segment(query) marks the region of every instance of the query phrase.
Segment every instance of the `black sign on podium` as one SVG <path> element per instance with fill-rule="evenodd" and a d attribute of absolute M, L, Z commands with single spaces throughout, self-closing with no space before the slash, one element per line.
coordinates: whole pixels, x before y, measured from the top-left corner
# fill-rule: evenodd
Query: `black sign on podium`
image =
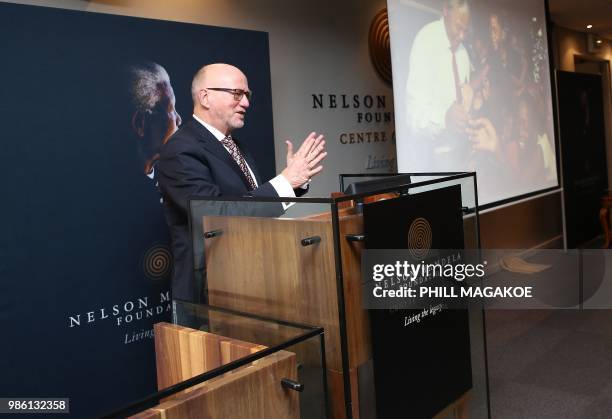
<path fill-rule="evenodd" d="M 445 309 L 438 306 L 428 308 L 430 314 L 417 322 L 406 322 L 423 310 L 374 309 L 370 312 L 377 418 L 389 419 L 410 417 L 419 418 L 429 418 L 438 413 L 458 399 L 472 387 L 469 323 L 468 310 Z M 418 242 L 418 252 L 426 258 L 427 249 L 436 249 L 439 256 L 443 256 L 443 249 L 455 250 L 464 248 L 464 239 L 460 185 L 443 188 L 363 205 L 365 245 L 366 249 L 410 249 Z"/>

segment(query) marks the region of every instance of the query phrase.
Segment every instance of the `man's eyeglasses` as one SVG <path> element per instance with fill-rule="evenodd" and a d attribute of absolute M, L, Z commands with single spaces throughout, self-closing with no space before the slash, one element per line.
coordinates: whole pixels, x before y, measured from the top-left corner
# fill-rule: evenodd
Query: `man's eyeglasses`
<path fill-rule="evenodd" d="M 212 90 L 226 92 L 232 94 L 235 101 L 240 101 L 245 95 L 247 99 L 250 102 L 252 97 L 252 92 L 239 89 L 223 88 L 209 87 L 208 90 Z"/>

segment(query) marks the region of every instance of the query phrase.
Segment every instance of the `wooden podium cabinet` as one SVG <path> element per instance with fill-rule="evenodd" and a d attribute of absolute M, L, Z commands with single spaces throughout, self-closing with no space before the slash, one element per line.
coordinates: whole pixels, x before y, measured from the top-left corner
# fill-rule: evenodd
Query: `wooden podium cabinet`
<path fill-rule="evenodd" d="M 154 325 L 156 391 L 102 416 L 108 418 L 212 419 L 237 418 L 242 419 L 320 419 L 326 417 L 327 399 L 324 365 L 324 330 L 320 327 L 311 327 L 213 307 L 205 304 L 173 300 L 173 323 L 159 322 Z"/>
<path fill-rule="evenodd" d="M 298 392 L 284 390 L 280 384 L 282 379 L 297 380 L 296 354 L 286 351 L 279 351 L 244 366 L 168 397 L 158 405 L 131 417 L 131 419 L 159 419 L 242 418 L 300 419 Z M 267 348 L 263 346 L 173 324 L 158 322 L 155 326 L 155 339 L 157 384 L 160 391 L 198 375 L 261 351 Z"/>
<path fill-rule="evenodd" d="M 191 199 L 191 220 L 196 266 L 200 260 L 204 272 L 203 287 L 209 305 L 282 321 L 320 327 L 324 329 L 326 377 L 328 401 L 328 417 L 335 419 L 369 419 L 383 414 L 381 394 L 386 394 L 388 370 L 377 368 L 385 357 L 384 340 L 371 338 L 379 335 L 379 311 L 372 318 L 364 303 L 361 259 L 366 242 L 374 244 L 373 237 L 384 237 L 395 228 L 394 249 L 407 249 L 398 244 L 408 236 L 404 230 L 420 216 L 429 217 L 439 229 L 434 229 L 434 244 L 451 243 L 456 247 L 440 247 L 436 249 L 459 249 L 479 247 L 478 212 L 474 173 L 460 173 L 431 180 L 431 174 L 422 182 L 382 188 L 352 195 L 318 199 L 295 199 L 294 214 L 306 214 L 301 205 L 326 204 L 328 211 L 319 205 L 313 215 L 277 218 L 281 212 L 271 216 L 271 205 L 279 205 L 281 199 L 209 198 Z M 451 411 L 459 418 L 467 418 L 468 399 L 474 399 L 470 379 L 465 379 L 465 386 L 457 380 L 457 387 L 431 404 L 426 416 L 441 417 Z M 462 344 L 468 353 L 461 358 L 467 360 L 462 377 L 470 374 L 470 323 L 466 319 Z M 454 241 L 438 240 L 448 223 L 435 224 L 440 218 L 452 221 Z M 406 351 L 414 351 L 414 342 L 408 342 L 405 334 L 401 342 Z M 406 380 L 419 379 L 414 373 L 404 368 L 400 370 Z M 486 385 L 479 394 L 475 402 L 486 404 Z M 298 362 L 308 362 L 310 354 L 297 352 Z M 468 211 L 472 197 L 475 203 L 472 217 L 464 216 L 464 211 Z M 235 338 L 247 341 L 258 341 L 246 333 Z M 434 338 L 440 348 L 455 343 Z M 440 378 L 454 369 L 435 370 Z M 372 227 L 381 219 L 387 223 L 382 228 Z M 427 187 L 414 193 L 407 191 L 413 187 Z M 421 369 L 428 370 L 432 361 L 428 359 Z M 419 345 L 425 349 L 430 342 L 426 338 Z M 384 339 L 394 341 L 393 332 Z M 466 229 L 477 233 L 464 235 Z M 406 205 L 416 210 L 405 211 Z M 408 405 L 405 415 L 411 415 Z M 428 336 L 437 336 L 432 330 Z"/>
<path fill-rule="evenodd" d="M 332 418 L 345 418 L 344 374 L 348 375 L 350 382 L 353 418 L 359 418 L 358 368 L 371 359 L 370 333 L 367 311 L 362 309 L 360 260 L 362 246 L 361 242 L 342 239 L 335 243 L 331 213 L 296 219 L 229 216 L 205 216 L 203 222 L 204 232 L 217 231 L 222 233 L 205 241 L 206 273 L 209 305 L 228 308 L 286 321 L 324 327 L 328 391 Z M 362 217 L 349 208 L 339 212 L 339 236 L 362 234 Z M 341 252 L 342 288 L 344 295 L 344 310 L 339 310 L 339 289 L 337 279 L 336 244 Z M 343 348 L 342 333 L 347 337 Z M 314 244 L 302 243 L 310 239 Z"/>

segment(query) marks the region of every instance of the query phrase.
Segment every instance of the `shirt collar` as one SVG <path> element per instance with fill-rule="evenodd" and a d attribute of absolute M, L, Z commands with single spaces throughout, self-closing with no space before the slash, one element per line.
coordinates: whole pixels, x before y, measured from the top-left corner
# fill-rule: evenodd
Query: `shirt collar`
<path fill-rule="evenodd" d="M 216 139 L 220 141 L 224 139 L 226 136 L 220 131 L 211 125 L 207 123 L 198 117 L 194 114 L 193 113 L 193 118 L 198 122 L 204 126 L 207 130 L 211 132 Z"/>

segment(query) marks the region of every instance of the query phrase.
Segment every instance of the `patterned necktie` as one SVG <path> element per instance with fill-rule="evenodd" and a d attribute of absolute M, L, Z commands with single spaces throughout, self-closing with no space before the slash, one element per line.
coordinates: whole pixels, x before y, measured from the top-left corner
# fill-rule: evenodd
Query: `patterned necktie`
<path fill-rule="evenodd" d="M 231 136 L 227 136 L 221 140 L 221 143 L 228 149 L 231 156 L 236 162 L 240 168 L 247 180 L 250 186 L 250 190 L 257 188 L 255 181 L 252 176 L 249 170 L 246 162 L 242 154 L 234 141 Z"/>

